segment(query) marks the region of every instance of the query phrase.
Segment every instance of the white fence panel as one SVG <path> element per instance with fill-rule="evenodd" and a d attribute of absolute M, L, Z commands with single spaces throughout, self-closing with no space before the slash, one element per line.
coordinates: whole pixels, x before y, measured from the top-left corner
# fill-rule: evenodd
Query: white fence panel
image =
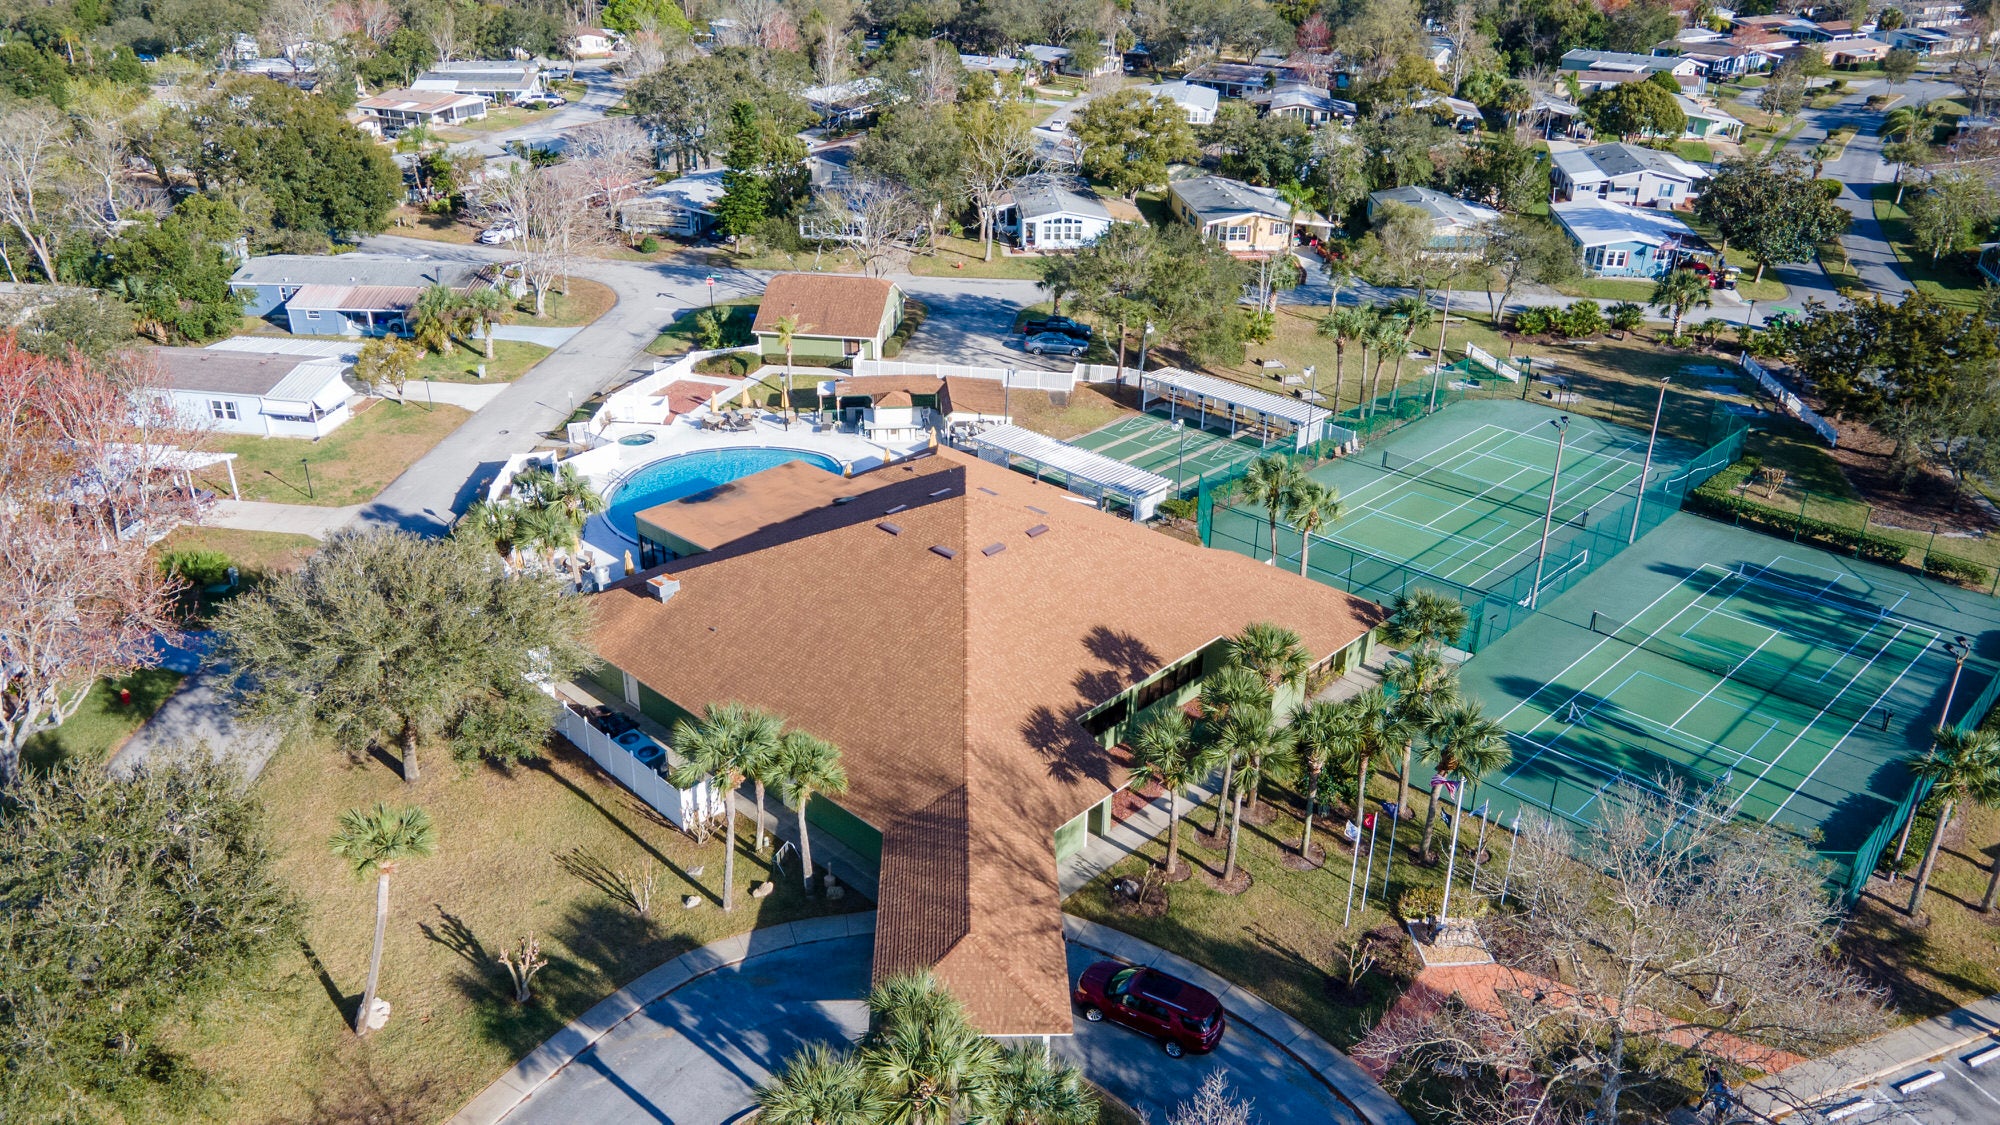
<path fill-rule="evenodd" d="M 564 702 L 558 718 L 557 730 L 620 783 L 684 831 L 693 823 L 722 816 L 722 806 L 710 781 L 704 780 L 691 790 L 677 789 L 652 767 L 642 763 L 630 752 Z"/>
<path fill-rule="evenodd" d="M 881 361 L 857 359 L 853 366 L 853 374 L 860 376 L 884 375 L 974 379 L 1003 382 L 1014 388 L 1069 393 L 1086 368 L 1081 365 L 1070 371 L 1050 371 L 1032 368 L 1027 369 L 895 361 Z M 1116 367 L 1101 367 L 1096 369 L 1115 373 L 1108 377 L 1115 378 Z"/>
<path fill-rule="evenodd" d="M 1752 356 L 1742 356 L 1742 366 L 1759 384 L 1762 389 L 1770 396 L 1789 414 L 1808 425 L 1831 447 L 1837 445 L 1838 435 L 1834 427 L 1805 404 L 1793 393 L 1784 387 L 1760 364 Z"/>
<path fill-rule="evenodd" d="M 1468 357 L 1492 369 L 1502 377 L 1514 382 L 1521 381 L 1521 374 L 1518 369 L 1475 344 L 1468 342 L 1465 349 Z"/>

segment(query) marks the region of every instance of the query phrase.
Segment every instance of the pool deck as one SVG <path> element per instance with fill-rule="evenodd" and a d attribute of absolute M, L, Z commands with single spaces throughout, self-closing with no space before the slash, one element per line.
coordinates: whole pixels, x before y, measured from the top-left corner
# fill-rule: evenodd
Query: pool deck
<path fill-rule="evenodd" d="M 789 428 L 775 414 L 759 413 L 749 431 L 708 431 L 687 420 L 707 417 L 706 410 L 665 425 L 618 423 L 605 427 L 605 443 L 566 460 L 589 479 L 602 495 L 610 496 L 621 481 L 640 468 L 663 459 L 703 451 L 740 448 L 784 448 L 819 454 L 834 459 L 855 473 L 875 468 L 928 447 L 926 441 L 886 444 L 870 441 L 856 434 L 813 425 L 809 420 L 795 420 Z M 637 548 L 636 540 L 616 529 L 603 517 L 594 517 L 584 529 L 584 544 L 599 561 L 621 565 L 625 551 Z M 619 445 L 618 439 L 641 433 L 652 434 L 655 440 L 639 446 Z"/>

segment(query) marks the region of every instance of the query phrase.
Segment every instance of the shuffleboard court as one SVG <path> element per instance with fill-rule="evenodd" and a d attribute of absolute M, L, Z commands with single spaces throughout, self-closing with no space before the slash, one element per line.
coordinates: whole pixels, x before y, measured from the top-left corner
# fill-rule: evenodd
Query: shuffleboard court
<path fill-rule="evenodd" d="M 1127 416 L 1089 433 L 1070 439 L 1070 443 L 1174 480 L 1186 491 L 1192 491 L 1204 477 L 1226 476 L 1265 451 L 1255 440 L 1205 428 L 1189 417 L 1181 427 L 1162 414 L 1144 413 Z"/>

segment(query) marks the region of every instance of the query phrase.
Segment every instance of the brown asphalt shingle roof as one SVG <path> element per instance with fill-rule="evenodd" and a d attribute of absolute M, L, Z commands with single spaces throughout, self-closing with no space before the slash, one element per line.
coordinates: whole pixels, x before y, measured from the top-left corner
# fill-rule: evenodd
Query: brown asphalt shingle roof
<path fill-rule="evenodd" d="M 849 339 L 873 339 L 882 326 L 883 314 L 895 287 L 885 279 L 843 275 L 791 273 L 774 276 L 766 287 L 753 324 L 753 333 L 776 332 L 776 321 L 785 316 L 797 316 L 800 335 Z"/>
<path fill-rule="evenodd" d="M 1202 549 L 1073 502 L 1061 490 L 948 450 L 847 481 L 851 502 L 823 506 L 667 568 L 681 585 L 665 605 L 643 592 L 643 574 L 596 596 L 598 655 L 685 708 L 735 699 L 766 708 L 842 747 L 851 789 L 838 803 L 883 832 L 875 975 L 933 966 L 989 1035 L 1069 1034 L 1072 1024 L 1052 833 L 1124 783 L 1123 757 L 1100 746 L 1075 720 L 1083 712 L 1168 665 L 1257 620 L 1281 621 L 1299 630 L 1316 658 L 1344 648 L 1378 620 L 1380 611 L 1358 599 L 1234 553 Z M 763 488 L 765 472 L 735 483 L 751 496 Z"/>

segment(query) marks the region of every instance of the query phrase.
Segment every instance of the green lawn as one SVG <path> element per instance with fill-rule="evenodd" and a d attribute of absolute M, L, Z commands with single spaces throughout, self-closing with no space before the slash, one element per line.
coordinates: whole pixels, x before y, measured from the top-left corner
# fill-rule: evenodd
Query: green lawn
<path fill-rule="evenodd" d="M 221 604 L 258 584 L 269 575 L 294 569 L 318 547 L 318 541 L 306 535 L 251 531 L 230 528 L 183 525 L 153 547 L 156 559 L 175 552 L 211 551 L 225 555 L 238 570 L 238 588 L 213 594 L 203 590 L 189 589 L 183 596 L 183 604 L 196 620 L 207 620 Z"/>
<path fill-rule="evenodd" d="M 751 331 L 760 298 L 746 297 L 731 299 L 717 304 L 713 307 L 724 316 L 722 347 L 744 346 L 755 341 Z M 646 350 L 651 354 L 659 356 L 679 355 L 697 349 L 696 321 L 703 309 L 694 309 L 683 315 L 668 325 Z"/>
<path fill-rule="evenodd" d="M 486 359 L 482 342 L 459 341 L 450 354 L 427 353 L 418 364 L 404 392 L 412 397 L 420 396 L 422 390 L 415 385 L 426 378 L 444 382 L 509 382 L 525 373 L 549 354 L 552 349 L 541 345 L 516 341 L 495 340 L 493 359 Z M 484 380 L 477 374 L 481 363 L 487 365 Z"/>
<path fill-rule="evenodd" d="M 471 416 L 469 412 L 454 406 L 369 400 L 365 408 L 345 424 L 317 442 L 306 439 L 229 435 L 214 443 L 218 451 L 236 453 L 235 474 L 244 500 L 335 506 L 361 503 L 370 499 L 411 464 Z M 200 484 L 227 496 L 227 480 L 218 468 L 197 476 Z"/>
<path fill-rule="evenodd" d="M 35 735 L 27 741 L 22 755 L 27 768 L 45 770 L 67 760 L 89 765 L 104 763 L 161 705 L 177 688 L 183 677 L 178 673 L 162 669 L 140 669 L 123 676 L 99 680 L 76 712 L 58 728 Z M 131 705 L 120 702 L 120 689 L 131 692 Z"/>
<path fill-rule="evenodd" d="M 1973 257 L 1967 252 L 1935 260 L 1912 245 L 1910 216 L 1906 208 L 1895 203 L 1896 184 L 1875 184 L 1874 213 L 1906 274 L 1917 288 L 1939 297 L 1953 305 L 1965 308 L 1975 308 L 1985 281 L 1973 266 Z"/>
<path fill-rule="evenodd" d="M 617 304 L 617 296 L 611 288 L 599 282 L 585 278 L 568 278 L 558 282 L 545 299 L 544 316 L 534 316 L 534 300 L 532 291 L 524 293 L 509 311 L 504 324 L 537 327 L 579 327 L 593 322 Z"/>
<path fill-rule="evenodd" d="M 991 262 L 984 260 L 984 245 L 977 237 L 975 228 L 966 239 L 943 235 L 939 240 L 936 255 L 916 255 L 909 264 L 910 273 L 923 276 L 959 276 L 963 277 L 1038 280 L 1042 277 L 1040 256 L 1009 256 L 1004 251 L 1004 242 L 996 235 Z"/>
<path fill-rule="evenodd" d="M 1675 143 L 1674 148 L 1675 153 L 1684 159 L 1695 162 L 1706 163 L 1714 160 L 1714 154 L 1710 145 L 1704 141 L 1682 140 Z"/>

